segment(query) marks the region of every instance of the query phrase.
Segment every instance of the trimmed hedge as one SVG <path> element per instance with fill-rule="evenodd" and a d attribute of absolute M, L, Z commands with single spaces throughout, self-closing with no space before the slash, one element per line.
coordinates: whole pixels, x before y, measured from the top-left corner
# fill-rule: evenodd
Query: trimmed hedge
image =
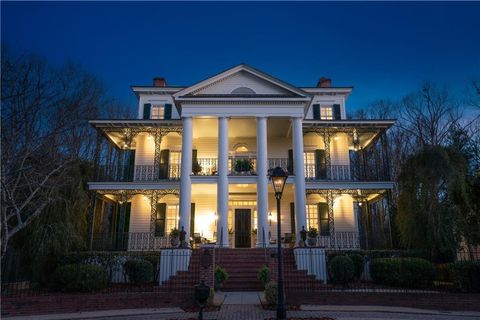
<path fill-rule="evenodd" d="M 152 263 L 146 260 L 129 260 L 125 262 L 124 267 L 125 272 L 128 277 L 130 282 L 137 283 L 149 283 L 153 281 L 153 276 L 154 276 Z"/>
<path fill-rule="evenodd" d="M 452 272 L 453 278 L 458 288 L 463 291 L 467 292 L 471 292 L 480 293 L 480 260 L 476 260 L 474 261 L 463 261 L 454 263 L 452 267 Z"/>
<path fill-rule="evenodd" d="M 335 251 L 327 250 L 326 253 L 328 258 L 331 259 L 336 256 L 341 255 L 348 255 L 357 254 L 366 257 L 370 259 L 383 258 L 400 258 L 404 257 L 417 258 L 422 258 L 430 261 L 430 255 L 428 251 L 424 250 L 351 250 Z"/>
<path fill-rule="evenodd" d="M 104 267 L 96 265 L 76 264 L 69 264 L 57 268 L 54 277 L 55 289 L 68 292 L 89 292 L 105 288 L 108 283 L 107 273 Z"/>
<path fill-rule="evenodd" d="M 424 288 L 432 285 L 435 275 L 435 269 L 432 263 L 424 259 L 418 258 L 380 258 L 376 259 L 373 259 L 370 266 L 370 272 L 374 282 L 385 285 L 408 288 Z"/>
<path fill-rule="evenodd" d="M 347 256 L 351 259 L 352 263 L 353 261 L 354 271 L 354 276 L 356 280 L 360 280 L 361 277 L 364 270 L 364 256 L 363 256 L 359 254 L 351 254 Z"/>
<path fill-rule="evenodd" d="M 329 262 L 328 266 L 329 274 L 331 279 L 334 283 L 346 285 L 354 280 L 355 270 L 354 264 L 351 259 L 347 256 L 336 256 Z"/>
<path fill-rule="evenodd" d="M 274 281 L 270 281 L 265 287 L 265 298 L 268 304 L 271 305 L 276 305 L 277 301 L 277 289 L 278 291 L 277 283 Z"/>
<path fill-rule="evenodd" d="M 453 263 L 443 263 L 441 264 L 436 264 L 435 267 L 436 272 L 435 277 L 435 281 L 444 282 L 452 282 L 453 280 L 452 271 Z"/>

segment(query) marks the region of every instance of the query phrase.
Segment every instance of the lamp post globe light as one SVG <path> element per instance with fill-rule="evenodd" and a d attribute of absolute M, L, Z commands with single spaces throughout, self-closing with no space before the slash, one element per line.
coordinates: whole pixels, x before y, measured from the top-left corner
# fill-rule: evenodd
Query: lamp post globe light
<path fill-rule="evenodd" d="M 284 301 L 283 269 L 283 264 L 281 242 L 281 205 L 280 203 L 285 185 L 288 175 L 281 167 L 277 167 L 269 170 L 269 175 L 272 182 L 276 200 L 277 200 L 277 245 L 278 255 L 277 253 L 278 261 L 278 267 L 277 284 L 278 288 L 277 309 L 277 319 L 286 319 L 286 311 Z"/>

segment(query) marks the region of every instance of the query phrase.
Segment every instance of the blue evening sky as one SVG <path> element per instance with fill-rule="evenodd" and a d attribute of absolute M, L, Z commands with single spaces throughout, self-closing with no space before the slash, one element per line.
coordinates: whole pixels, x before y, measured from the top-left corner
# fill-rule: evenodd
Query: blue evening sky
<path fill-rule="evenodd" d="M 113 97 L 135 106 L 136 100 L 129 85 L 150 85 L 153 76 L 164 76 L 170 85 L 189 85 L 237 64 L 244 62 L 294 85 L 314 87 L 321 76 L 331 77 L 335 86 L 355 86 L 349 102 L 349 109 L 361 107 L 376 99 L 385 98 L 397 99 L 417 88 L 426 80 L 454 88 L 458 94 L 463 92 L 471 80 L 480 76 L 480 3 L 413 2 L 393 3 L 367 2 L 359 3 L 277 2 L 211 2 L 207 3 L 113 2 L 1 2 L 1 28 L 2 43 L 17 52 L 36 52 L 58 66 L 68 61 L 77 62 L 102 80 Z"/>

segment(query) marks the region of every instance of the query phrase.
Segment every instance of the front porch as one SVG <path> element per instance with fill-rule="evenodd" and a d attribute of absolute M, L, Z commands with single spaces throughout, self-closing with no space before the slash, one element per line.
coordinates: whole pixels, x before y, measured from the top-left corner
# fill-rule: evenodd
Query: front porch
<path fill-rule="evenodd" d="M 203 245 L 212 245 L 227 247 L 226 241 L 221 244 L 219 239 L 227 239 L 229 248 L 249 248 L 275 246 L 279 240 L 285 248 L 298 246 L 299 238 L 295 237 L 296 223 L 293 184 L 287 184 L 281 204 L 282 233 L 281 238 L 277 240 L 277 217 L 275 200 L 272 190 L 269 190 L 268 198 L 267 227 L 258 231 L 258 220 L 256 184 L 248 184 L 230 183 L 229 188 L 228 211 L 228 227 L 224 229 L 218 226 L 216 184 L 193 184 L 190 218 L 190 236 L 189 243 L 191 247 L 199 247 Z M 169 235 L 172 229 L 179 228 L 179 189 L 149 190 L 134 190 L 99 190 L 99 195 L 95 209 L 91 240 L 91 249 L 99 250 L 149 251 L 172 247 Z M 305 229 L 316 228 L 319 234 L 316 246 L 325 248 L 346 250 L 373 247 L 366 239 L 374 233 L 382 234 L 382 247 L 388 242 L 385 238 L 385 228 L 388 224 L 388 211 L 384 202 L 384 192 L 378 190 L 358 194 L 358 190 L 307 190 L 306 219 Z"/>

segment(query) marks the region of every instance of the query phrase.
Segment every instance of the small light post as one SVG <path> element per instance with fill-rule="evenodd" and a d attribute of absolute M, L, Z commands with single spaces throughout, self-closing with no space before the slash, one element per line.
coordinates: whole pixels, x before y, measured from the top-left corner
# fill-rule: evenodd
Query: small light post
<path fill-rule="evenodd" d="M 203 309 L 205 306 L 210 295 L 210 287 L 206 285 L 204 281 L 201 282 L 201 283 L 195 286 L 195 298 L 198 303 L 200 307 L 199 315 L 198 316 L 198 320 L 203 320 Z"/>
<path fill-rule="evenodd" d="M 277 167 L 268 171 L 272 182 L 276 200 L 277 200 L 277 230 L 278 266 L 277 284 L 278 288 L 277 315 L 276 319 L 282 320 L 286 319 L 286 311 L 284 303 L 284 296 L 283 273 L 283 261 L 282 257 L 281 236 L 281 205 L 280 203 L 281 199 L 288 175 L 281 167 Z"/>

